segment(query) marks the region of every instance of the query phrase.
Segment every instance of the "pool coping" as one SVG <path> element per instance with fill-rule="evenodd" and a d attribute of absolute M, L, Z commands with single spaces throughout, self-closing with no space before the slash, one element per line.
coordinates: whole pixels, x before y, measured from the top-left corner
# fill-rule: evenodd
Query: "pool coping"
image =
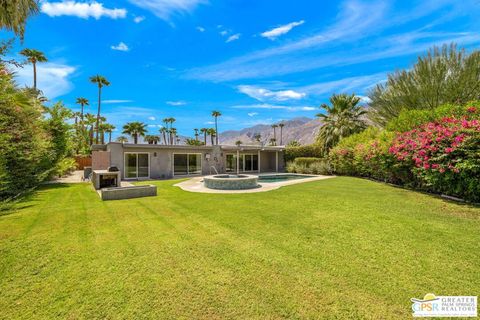
<path fill-rule="evenodd" d="M 289 180 L 290 181 L 272 182 L 259 182 L 260 187 L 254 189 L 238 190 L 219 190 L 206 188 L 203 183 L 203 177 L 195 177 L 191 179 L 178 183 L 174 185 L 180 188 L 185 191 L 199 193 L 216 193 L 227 194 L 250 193 L 265 192 L 278 189 L 284 186 L 292 185 L 307 182 L 323 180 L 333 178 L 336 176 L 314 175 L 305 174 L 285 173 L 267 173 L 265 174 L 260 174 L 257 176 L 262 176 L 283 175 L 287 174 L 290 175 L 294 175 L 309 176 L 309 178 Z"/>

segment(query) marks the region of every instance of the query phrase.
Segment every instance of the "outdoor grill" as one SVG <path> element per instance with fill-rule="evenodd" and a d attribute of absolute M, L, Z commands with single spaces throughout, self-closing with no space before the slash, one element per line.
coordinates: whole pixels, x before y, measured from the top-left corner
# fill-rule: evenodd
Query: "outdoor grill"
<path fill-rule="evenodd" d="M 110 167 L 106 170 L 93 170 L 92 178 L 92 182 L 95 188 L 95 189 L 99 189 L 113 187 L 120 187 L 121 183 L 121 179 L 120 172 L 117 167 Z"/>

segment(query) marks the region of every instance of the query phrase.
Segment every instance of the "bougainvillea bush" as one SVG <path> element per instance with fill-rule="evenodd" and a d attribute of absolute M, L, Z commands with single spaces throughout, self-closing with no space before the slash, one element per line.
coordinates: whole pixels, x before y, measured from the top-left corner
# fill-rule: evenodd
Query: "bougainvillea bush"
<path fill-rule="evenodd" d="M 336 173 L 341 174 L 369 177 L 428 191 L 456 196 L 475 202 L 480 202 L 480 109 L 477 104 L 470 104 L 466 107 L 462 107 L 460 112 L 458 107 L 452 108 L 452 114 L 417 126 L 407 131 L 394 133 L 373 128 L 343 140 L 330 153 L 330 159 Z M 443 105 L 437 114 L 448 114 Z"/>

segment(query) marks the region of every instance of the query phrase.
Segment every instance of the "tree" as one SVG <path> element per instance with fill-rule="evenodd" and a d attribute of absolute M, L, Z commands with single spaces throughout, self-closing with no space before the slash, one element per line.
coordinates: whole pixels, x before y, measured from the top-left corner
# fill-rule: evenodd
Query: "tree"
<path fill-rule="evenodd" d="M 287 147 L 297 147 L 302 145 L 298 142 L 299 141 L 294 140 L 290 141 L 287 145 Z"/>
<path fill-rule="evenodd" d="M 90 77 L 90 82 L 96 84 L 98 88 L 98 108 L 97 112 L 96 131 L 96 138 L 95 138 L 97 145 L 99 141 L 99 124 L 101 109 L 101 98 L 102 88 L 105 86 L 109 86 L 110 82 L 103 76 L 97 74 L 97 75 Z"/>
<path fill-rule="evenodd" d="M 216 132 L 214 128 L 210 128 L 208 129 L 207 130 L 207 134 L 210 135 L 211 139 L 211 145 L 214 145 L 214 139 L 216 136 Z"/>
<path fill-rule="evenodd" d="M 216 141 L 217 146 L 218 144 L 218 120 L 217 122 L 218 117 L 222 115 L 221 112 L 217 111 L 212 111 L 212 116 L 214 117 L 215 121 L 215 127 Z"/>
<path fill-rule="evenodd" d="M 147 141 L 148 144 L 158 144 L 159 139 L 160 140 L 159 136 L 153 135 L 145 135 L 144 140 Z"/>
<path fill-rule="evenodd" d="M 91 145 L 93 144 L 94 136 L 94 126 L 96 122 L 97 118 L 92 114 L 88 113 L 86 114 L 85 115 L 85 124 L 90 127 L 88 129 L 89 145 Z"/>
<path fill-rule="evenodd" d="M 208 144 L 207 143 L 207 140 L 208 128 L 202 128 L 201 127 L 200 132 L 203 133 L 204 137 L 204 145 Z"/>
<path fill-rule="evenodd" d="M 362 131 L 366 128 L 366 124 L 362 117 L 366 114 L 366 110 L 361 106 L 359 106 L 360 98 L 354 95 L 340 94 L 333 94 L 330 99 L 331 106 L 323 104 L 319 107 L 325 110 L 327 114 L 321 113 L 317 115 L 323 123 L 320 129 L 317 139 L 325 153 L 338 143 L 340 139 L 355 133 Z"/>
<path fill-rule="evenodd" d="M 177 129 L 172 127 L 170 130 L 170 144 L 173 145 L 176 141 L 176 139 Z"/>
<path fill-rule="evenodd" d="M 86 130 L 85 129 L 84 124 L 84 106 L 88 106 L 89 105 L 89 101 L 86 98 L 80 97 L 76 99 L 76 104 L 78 104 L 81 106 L 81 110 L 80 115 L 82 131 Z"/>
<path fill-rule="evenodd" d="M 275 146 L 276 144 L 276 139 L 274 138 L 270 138 L 269 141 L 270 146 Z"/>
<path fill-rule="evenodd" d="M 201 146 L 205 144 L 197 139 L 187 138 L 185 139 L 185 143 L 186 145 L 195 146 Z"/>
<path fill-rule="evenodd" d="M 23 40 L 26 22 L 29 17 L 39 12 L 38 3 L 36 0 L 5 0 L 0 2 L 0 28 L 4 28 L 13 32 Z"/>
<path fill-rule="evenodd" d="M 164 144 L 167 145 L 167 136 L 166 138 L 167 128 L 165 127 L 161 127 L 163 128 L 160 128 L 159 132 L 160 132 L 163 138 Z"/>
<path fill-rule="evenodd" d="M 117 142 L 124 143 L 128 143 L 128 138 L 124 136 L 118 136 L 116 140 Z"/>
<path fill-rule="evenodd" d="M 235 143 L 236 146 L 238 147 L 242 146 L 240 145 L 244 143 L 240 140 L 237 140 Z"/>
<path fill-rule="evenodd" d="M 277 124 L 274 124 L 270 126 L 273 128 L 273 141 L 276 142 L 276 129 L 278 126 Z M 272 141 L 271 139 L 270 141 Z"/>
<path fill-rule="evenodd" d="M 116 127 L 113 125 L 108 123 L 104 123 L 101 125 L 103 129 L 102 136 L 102 144 L 104 143 L 104 139 L 103 134 L 108 132 L 109 136 L 108 142 L 110 143 L 111 141 L 111 137 L 113 130 L 115 130 Z"/>
<path fill-rule="evenodd" d="M 257 134 L 253 134 L 255 135 L 253 136 L 256 142 L 260 143 L 261 139 L 261 134 L 259 133 L 255 133 Z"/>
<path fill-rule="evenodd" d="M 146 124 L 141 122 L 135 121 L 134 122 L 130 122 L 124 125 L 122 134 L 126 134 L 131 135 L 134 141 L 134 145 L 138 143 L 138 137 L 141 136 L 143 137 L 147 131 L 146 128 Z"/>
<path fill-rule="evenodd" d="M 199 130 L 200 129 L 195 128 L 194 131 L 195 140 L 197 140 L 198 142 Z"/>
<path fill-rule="evenodd" d="M 30 62 L 33 66 L 33 87 L 36 91 L 37 87 L 37 73 L 36 64 L 39 62 L 46 62 L 48 61 L 43 52 L 33 49 L 24 49 L 19 53 L 26 57 L 28 62 Z"/>
<path fill-rule="evenodd" d="M 284 123 L 280 123 L 279 125 L 280 129 L 280 145 L 283 145 L 283 128 L 285 125 Z"/>
<path fill-rule="evenodd" d="M 383 127 L 392 119 L 398 116 L 402 110 L 423 109 L 431 110 L 443 104 L 450 103 L 460 104 L 480 99 L 480 51 L 474 51 L 470 54 L 466 54 L 464 50 L 457 50 L 456 45 L 452 44 L 449 46 L 445 45 L 441 48 L 435 47 L 429 50 L 426 56 L 419 57 L 413 68 L 396 72 L 388 75 L 388 81 L 384 84 L 378 84 L 369 94 L 370 100 L 368 117 L 375 123 Z"/>

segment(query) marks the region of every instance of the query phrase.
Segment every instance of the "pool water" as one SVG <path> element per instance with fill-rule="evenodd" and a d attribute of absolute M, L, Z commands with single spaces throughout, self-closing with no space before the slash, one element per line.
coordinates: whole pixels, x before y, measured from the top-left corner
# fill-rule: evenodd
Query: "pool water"
<path fill-rule="evenodd" d="M 303 179 L 307 178 L 311 178 L 313 176 L 302 175 L 286 174 L 282 174 L 280 175 L 273 175 L 259 176 L 258 182 L 267 182 L 265 183 L 274 182 L 279 182 L 293 180 Z"/>

